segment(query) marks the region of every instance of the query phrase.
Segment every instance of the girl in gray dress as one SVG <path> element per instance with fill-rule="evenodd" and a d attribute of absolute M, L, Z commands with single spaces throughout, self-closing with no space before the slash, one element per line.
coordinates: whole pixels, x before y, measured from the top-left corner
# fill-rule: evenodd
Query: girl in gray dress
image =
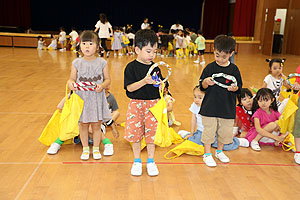
<path fill-rule="evenodd" d="M 99 151 L 99 145 L 102 137 L 101 126 L 101 121 L 107 121 L 111 118 L 109 108 L 108 110 L 107 102 L 104 89 L 108 87 L 110 83 L 110 78 L 107 63 L 105 60 L 97 56 L 97 52 L 99 48 L 99 41 L 97 34 L 92 31 L 83 31 L 79 38 L 80 46 L 80 52 L 83 56 L 75 59 L 72 63 L 70 78 L 68 81 L 68 87 L 81 97 L 84 102 L 84 106 L 79 122 L 80 122 L 79 127 L 80 136 L 83 148 L 83 151 L 81 157 L 82 160 L 89 160 L 88 131 L 89 125 L 91 125 L 93 132 L 93 159 L 101 159 L 101 155 Z M 88 90 L 88 91 L 79 90 L 75 85 L 75 82 L 92 82 L 97 84 L 96 89 L 93 91 Z M 96 86 L 89 86 L 92 88 Z"/>

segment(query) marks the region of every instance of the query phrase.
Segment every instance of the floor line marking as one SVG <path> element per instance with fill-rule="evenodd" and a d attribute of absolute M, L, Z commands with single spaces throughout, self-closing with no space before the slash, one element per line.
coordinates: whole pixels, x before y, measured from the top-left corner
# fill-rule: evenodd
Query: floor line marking
<path fill-rule="evenodd" d="M 28 185 L 36 173 L 37 171 L 40 167 L 42 163 L 46 157 L 47 153 L 46 152 L 34 170 L 30 176 L 21 189 L 17 195 L 15 199 L 16 200 L 18 200 Z"/>

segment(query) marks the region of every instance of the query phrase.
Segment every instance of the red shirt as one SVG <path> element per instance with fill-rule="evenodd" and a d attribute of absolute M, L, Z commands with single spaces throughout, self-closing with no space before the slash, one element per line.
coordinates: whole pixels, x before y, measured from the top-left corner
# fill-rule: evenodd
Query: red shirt
<path fill-rule="evenodd" d="M 242 132 L 248 132 L 249 129 L 254 125 L 251 119 L 251 116 L 246 112 L 248 111 L 244 110 L 241 106 L 236 106 L 236 121 L 239 128 Z"/>

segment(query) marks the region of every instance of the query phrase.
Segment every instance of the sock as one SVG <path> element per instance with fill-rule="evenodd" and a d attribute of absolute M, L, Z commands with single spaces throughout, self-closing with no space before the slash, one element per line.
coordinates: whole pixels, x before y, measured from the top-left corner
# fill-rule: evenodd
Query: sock
<path fill-rule="evenodd" d="M 89 147 L 83 147 L 83 152 L 89 152 Z"/>
<path fill-rule="evenodd" d="M 217 154 L 222 152 L 224 150 L 216 150 L 216 152 Z"/>
<path fill-rule="evenodd" d="M 102 141 L 104 145 L 107 144 L 112 144 L 110 140 L 107 138 L 106 138 Z"/>
<path fill-rule="evenodd" d="M 111 126 L 113 124 L 114 120 L 110 119 L 112 120 L 110 120 L 107 122 L 106 123 L 107 126 Z"/>
<path fill-rule="evenodd" d="M 135 157 L 134 162 L 142 163 L 141 162 L 141 158 L 137 158 L 137 160 Z"/>
<path fill-rule="evenodd" d="M 97 147 L 93 146 L 93 153 L 95 151 L 99 151 L 99 147 Z"/>
<path fill-rule="evenodd" d="M 154 159 L 152 158 L 148 158 L 147 160 L 147 164 L 155 162 L 154 161 Z"/>
<path fill-rule="evenodd" d="M 211 156 L 213 154 L 211 153 L 206 153 L 203 155 L 207 156 Z"/>
<path fill-rule="evenodd" d="M 58 137 L 55 142 L 56 143 L 60 145 L 61 145 L 65 142 L 63 141 L 61 141 Z"/>

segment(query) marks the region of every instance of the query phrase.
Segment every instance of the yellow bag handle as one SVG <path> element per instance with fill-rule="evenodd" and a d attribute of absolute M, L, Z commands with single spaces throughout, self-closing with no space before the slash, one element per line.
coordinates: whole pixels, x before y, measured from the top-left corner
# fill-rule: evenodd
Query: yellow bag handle
<path fill-rule="evenodd" d="M 175 155 L 176 156 L 168 157 L 166 156 L 171 153 L 173 149 L 171 149 L 171 150 L 167 152 L 164 156 L 164 158 L 169 160 L 172 159 L 176 158 L 183 154 L 182 152 L 180 155 L 179 155 L 173 152 Z"/>
<path fill-rule="evenodd" d="M 282 145 L 282 149 L 285 151 L 289 151 L 294 147 L 291 145 L 289 145 L 283 142 Z"/>

